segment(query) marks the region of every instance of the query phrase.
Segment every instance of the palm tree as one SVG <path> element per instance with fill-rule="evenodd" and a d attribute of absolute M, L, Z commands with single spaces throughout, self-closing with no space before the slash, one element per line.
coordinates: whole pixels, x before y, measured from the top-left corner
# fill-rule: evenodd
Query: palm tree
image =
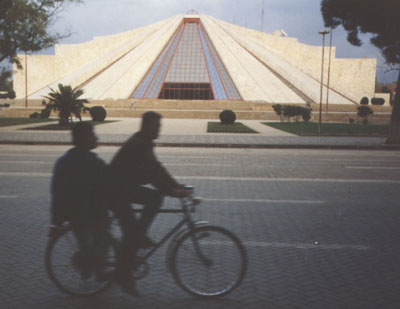
<path fill-rule="evenodd" d="M 73 88 L 71 86 L 67 85 L 58 84 L 58 90 L 54 90 L 50 88 L 51 92 L 45 97 L 50 101 L 48 105 L 51 110 L 55 111 L 59 111 L 59 125 L 68 125 L 71 114 L 75 115 L 81 121 L 81 112 L 84 111 L 84 103 L 89 102 L 85 99 L 79 99 L 79 97 L 85 92 L 81 89 Z"/>

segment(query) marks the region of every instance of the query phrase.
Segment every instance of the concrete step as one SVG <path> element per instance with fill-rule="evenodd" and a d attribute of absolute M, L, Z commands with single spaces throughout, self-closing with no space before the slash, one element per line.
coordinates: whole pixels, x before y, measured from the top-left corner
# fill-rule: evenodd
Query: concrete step
<path fill-rule="evenodd" d="M 114 108 L 106 107 L 107 113 L 107 117 L 140 117 L 145 112 L 149 110 L 153 110 L 159 113 L 165 118 L 196 119 L 219 119 L 219 114 L 222 109 L 215 110 L 215 109 L 208 110 L 203 108 L 193 109 L 187 109 L 183 108 L 179 109 L 167 108 L 163 105 L 158 108 L 154 105 L 151 106 L 154 108 Z M 280 120 L 280 117 L 276 115 L 271 106 L 262 108 L 257 106 L 250 110 L 231 108 L 236 114 L 238 120 Z M 348 122 L 350 117 L 357 121 L 361 119 L 357 116 L 355 106 L 350 106 L 353 108 L 339 108 L 336 106 L 331 106 L 327 114 L 323 108 L 322 117 L 322 121 L 333 122 Z M 5 108 L 0 112 L 2 117 L 27 117 L 34 112 L 40 112 L 43 106 L 37 106 L 28 108 L 18 107 Z M 382 107 L 373 107 L 374 114 L 368 118 L 372 122 L 382 122 L 386 123 L 390 121 L 391 111 L 387 109 L 382 109 Z M 319 110 L 314 106 L 311 121 L 318 121 L 319 117 Z M 57 117 L 59 112 L 52 112 L 51 117 Z M 89 116 L 89 113 L 83 113 L 82 116 Z"/>

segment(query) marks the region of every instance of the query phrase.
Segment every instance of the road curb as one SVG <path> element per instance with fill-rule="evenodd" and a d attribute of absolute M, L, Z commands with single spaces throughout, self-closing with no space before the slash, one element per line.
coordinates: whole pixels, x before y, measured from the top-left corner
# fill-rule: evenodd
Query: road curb
<path fill-rule="evenodd" d="M 344 150 L 400 150 L 400 145 L 330 145 L 298 144 L 245 144 L 223 143 L 187 143 L 161 142 L 156 144 L 157 147 L 177 147 L 200 148 L 234 148 L 257 149 L 321 149 Z M 71 145 L 71 142 L 55 141 L 0 141 L 0 145 Z M 123 142 L 99 142 L 98 146 L 119 146 L 123 145 Z"/>

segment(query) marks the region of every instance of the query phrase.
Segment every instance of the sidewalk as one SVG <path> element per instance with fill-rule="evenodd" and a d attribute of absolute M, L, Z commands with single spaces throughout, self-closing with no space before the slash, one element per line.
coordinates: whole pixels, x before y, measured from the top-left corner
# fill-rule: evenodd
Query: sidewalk
<path fill-rule="evenodd" d="M 257 120 L 240 120 L 244 124 L 260 133 L 257 134 L 240 134 L 206 133 L 207 122 L 216 120 L 196 119 L 170 119 L 164 118 L 162 122 L 160 137 L 156 142 L 158 146 L 185 147 L 221 147 L 244 148 L 275 148 L 346 149 L 371 149 L 400 150 L 400 145 L 390 146 L 384 144 L 386 138 L 366 137 L 301 137 L 266 126 Z M 43 144 L 52 145 L 71 143 L 70 133 L 66 131 L 46 131 L 30 130 L 28 128 L 43 125 L 39 124 L 20 125 L 0 128 L 0 144 Z M 99 138 L 99 145 L 120 145 L 139 129 L 140 123 L 140 118 L 108 118 L 108 120 L 117 120 L 117 121 L 96 126 L 95 131 Z"/>

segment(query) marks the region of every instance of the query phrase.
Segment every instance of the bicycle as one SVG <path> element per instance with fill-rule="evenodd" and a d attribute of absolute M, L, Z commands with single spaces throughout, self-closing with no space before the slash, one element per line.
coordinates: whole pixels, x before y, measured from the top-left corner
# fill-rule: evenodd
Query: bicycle
<path fill-rule="evenodd" d="M 193 196 L 194 191 L 193 187 L 185 186 L 191 192 L 188 197 L 180 199 L 182 208 L 159 209 L 159 213 L 183 213 L 183 218 L 168 232 L 162 238 L 153 248 L 144 251 L 144 254 L 138 256 L 134 278 L 138 280 L 145 277 L 149 271 L 149 265 L 147 261 L 159 248 L 171 238 L 166 253 L 166 265 L 178 285 L 186 291 L 193 295 L 203 297 L 216 297 L 225 295 L 231 292 L 240 285 L 245 276 L 247 268 L 247 254 L 245 248 L 237 236 L 225 228 L 211 225 L 204 221 L 198 222 L 193 220 L 191 214 L 195 212 L 195 207 L 201 203 L 201 199 Z M 49 240 L 46 250 L 45 259 L 45 264 L 48 275 L 51 280 L 61 291 L 71 295 L 80 296 L 87 296 L 102 292 L 110 286 L 113 280 L 98 282 L 92 277 L 83 274 L 76 264 L 76 254 L 79 250 L 77 242 L 72 232 L 71 225 L 67 223 L 57 235 Z M 107 268 L 114 269 L 116 264 L 116 252 L 121 243 L 110 231 L 109 236 L 110 244 L 106 260 Z M 141 209 L 131 209 L 136 213 L 140 213 Z"/>

